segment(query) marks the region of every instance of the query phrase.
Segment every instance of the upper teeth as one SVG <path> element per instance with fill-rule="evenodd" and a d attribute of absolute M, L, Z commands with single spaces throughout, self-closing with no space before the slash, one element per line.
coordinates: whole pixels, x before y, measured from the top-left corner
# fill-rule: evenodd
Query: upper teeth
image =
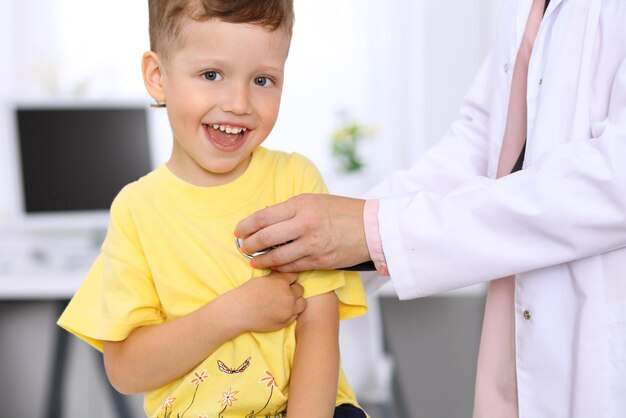
<path fill-rule="evenodd" d="M 240 127 L 234 127 L 227 125 L 219 125 L 215 124 L 211 126 L 216 130 L 220 129 L 218 130 L 225 132 L 229 134 L 239 134 L 246 131 L 246 128 Z"/>

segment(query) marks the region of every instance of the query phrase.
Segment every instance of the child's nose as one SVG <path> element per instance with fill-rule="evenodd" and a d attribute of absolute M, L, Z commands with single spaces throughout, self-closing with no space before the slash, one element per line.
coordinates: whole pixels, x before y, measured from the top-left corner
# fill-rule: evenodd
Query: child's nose
<path fill-rule="evenodd" d="M 222 105 L 222 110 L 236 114 L 245 114 L 250 113 L 251 109 L 250 108 L 249 87 L 244 83 L 232 82 L 226 92 Z"/>

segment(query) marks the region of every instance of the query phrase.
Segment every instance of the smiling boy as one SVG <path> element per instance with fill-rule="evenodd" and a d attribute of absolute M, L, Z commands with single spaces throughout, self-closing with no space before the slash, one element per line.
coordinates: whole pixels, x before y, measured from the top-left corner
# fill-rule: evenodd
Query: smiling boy
<path fill-rule="evenodd" d="M 215 19 L 204 21 L 185 19 L 177 49 L 164 56 L 151 51 L 144 54 L 143 69 L 147 90 L 158 101 L 167 101 L 169 119 L 174 135 L 173 153 L 167 167 L 177 176 L 199 186 L 213 186 L 229 182 L 239 177 L 247 168 L 254 150 L 267 138 L 277 119 L 283 85 L 284 69 L 290 42 L 290 34 L 285 27 L 269 31 L 257 25 L 229 23 Z"/>
<path fill-rule="evenodd" d="M 232 233 L 238 220 L 259 209 L 303 192 L 326 192 L 318 171 L 302 156 L 271 151 L 260 147 L 273 128 L 278 114 L 293 21 L 292 1 L 286 0 L 267 1 L 151 1 L 150 6 L 151 50 L 143 55 L 142 69 L 147 90 L 156 101 L 166 107 L 173 135 L 171 159 L 148 175 L 125 187 L 112 204 L 109 230 L 102 251 L 86 279 L 58 323 L 102 351 L 109 380 L 121 393 L 145 393 L 144 410 L 149 417 L 285 417 L 365 417 L 339 367 L 338 320 L 366 312 L 365 298 L 359 276 L 338 272 L 309 272 L 295 276 L 254 269 L 237 250 Z M 320 274 L 328 275 L 328 280 L 318 280 Z"/>

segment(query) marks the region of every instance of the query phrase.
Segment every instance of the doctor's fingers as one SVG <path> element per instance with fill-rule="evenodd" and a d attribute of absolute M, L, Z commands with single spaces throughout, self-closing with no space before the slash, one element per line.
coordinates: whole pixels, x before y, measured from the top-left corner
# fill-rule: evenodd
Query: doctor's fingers
<path fill-rule="evenodd" d="M 244 239 L 239 249 L 245 253 L 253 255 L 258 252 L 265 253 L 270 250 L 277 248 L 298 238 L 300 229 L 297 220 L 292 218 L 266 227 Z"/>
<path fill-rule="evenodd" d="M 309 243 L 321 237 L 324 238 L 328 235 L 329 217 L 327 201 L 334 196 L 313 194 L 303 194 L 291 198 L 285 202 L 263 209 L 240 223 L 245 225 L 248 220 L 252 223 L 251 228 L 254 232 L 245 238 L 241 247 L 242 251 L 251 254 L 265 249 L 284 244 L 304 236 Z M 284 264 L 302 256 L 297 254 L 291 254 L 287 261 L 280 259 L 274 261 Z M 236 233 L 243 233 L 245 229 L 237 227 Z M 263 261 L 264 268 L 271 266 Z M 282 252 L 283 257 L 291 252 Z M 294 250 L 293 246 L 290 251 Z"/>
<path fill-rule="evenodd" d="M 344 267 L 338 264 L 335 257 L 331 256 L 317 255 L 313 255 L 309 256 L 305 256 L 290 262 L 272 267 L 273 270 L 277 272 L 299 272 L 320 269 L 334 269 Z"/>
<path fill-rule="evenodd" d="M 256 268 L 270 268 L 276 271 L 287 272 L 299 272 L 305 270 L 300 270 L 292 269 L 288 270 L 281 268 L 309 255 L 312 252 L 316 250 L 312 237 L 308 236 L 301 236 L 288 239 L 287 243 L 276 247 L 264 254 L 255 256 L 251 262 L 251 265 Z M 298 233 L 294 228 L 287 229 L 294 233 Z"/>
<path fill-rule="evenodd" d="M 293 198 L 283 202 L 267 207 L 256 212 L 239 222 L 236 226 L 235 231 L 235 235 L 245 241 L 250 237 L 266 227 L 285 221 L 294 217 L 296 209 L 296 205 Z M 245 243 L 243 249 L 250 253 L 258 251 L 271 245 L 275 245 L 282 242 L 262 243 L 266 245 L 258 248 L 254 246 L 255 242 Z"/>

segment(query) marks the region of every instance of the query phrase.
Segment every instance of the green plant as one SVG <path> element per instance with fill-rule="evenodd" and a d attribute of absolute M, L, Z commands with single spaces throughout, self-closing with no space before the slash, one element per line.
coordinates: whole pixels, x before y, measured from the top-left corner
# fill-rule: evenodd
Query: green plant
<path fill-rule="evenodd" d="M 359 146 L 362 140 L 373 136 L 374 130 L 372 127 L 361 124 L 357 120 L 350 118 L 346 112 L 340 112 L 341 123 L 333 132 L 331 138 L 331 144 L 332 156 L 338 163 L 340 170 L 346 172 L 356 172 L 362 169 L 365 164 L 359 154 Z"/>

